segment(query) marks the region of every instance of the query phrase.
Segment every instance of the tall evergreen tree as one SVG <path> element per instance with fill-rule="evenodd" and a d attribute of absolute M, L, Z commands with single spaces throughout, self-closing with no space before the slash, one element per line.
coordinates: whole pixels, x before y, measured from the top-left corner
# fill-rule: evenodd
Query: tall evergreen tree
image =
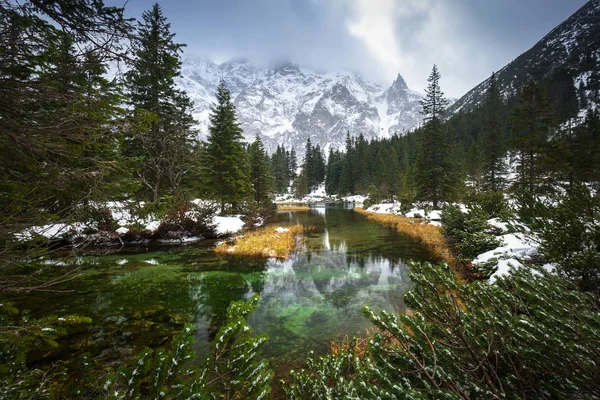
<path fill-rule="evenodd" d="M 269 172 L 267 156 L 262 143 L 257 135 L 254 142 L 249 146 L 250 176 L 254 194 L 254 198 L 258 203 L 262 203 L 269 198 L 272 188 L 272 179 Z"/>
<path fill-rule="evenodd" d="M 340 194 L 343 195 L 353 194 L 355 190 L 355 177 L 353 173 L 354 172 L 355 160 L 354 142 L 350 136 L 349 132 L 347 132 L 346 139 L 346 143 L 344 159 L 342 165 L 340 181 Z"/>
<path fill-rule="evenodd" d="M 490 79 L 488 89 L 483 107 L 484 109 L 483 114 L 483 139 L 482 143 L 483 149 L 483 161 L 484 165 L 483 182 L 482 182 L 484 190 L 495 191 L 502 189 L 503 183 L 503 174 L 505 170 L 502 158 L 505 151 L 504 137 L 500 112 L 502 105 L 502 100 L 499 92 L 496 74 L 494 72 Z"/>
<path fill-rule="evenodd" d="M 441 119 L 446 106 L 448 102 L 440 88 L 439 81 L 441 76 L 435 64 L 428 79 L 429 84 L 425 91 L 427 97 L 421 102 L 425 123 L 418 147 L 415 176 L 416 180 L 417 196 L 422 199 L 432 201 L 436 209 L 441 201 L 448 200 L 453 193 L 457 178 L 456 172 L 450 156 L 450 144 Z"/>
<path fill-rule="evenodd" d="M 238 123 L 230 92 L 227 88 L 224 80 L 221 80 L 216 93 L 217 103 L 211 110 L 210 118 L 209 135 L 205 147 L 205 158 L 203 162 L 203 174 L 207 195 L 220 201 L 222 214 L 227 204 L 234 205 L 249 197 L 251 191 L 248 164 L 242 140 L 242 130 Z"/>
<path fill-rule="evenodd" d="M 71 2 L 58 0 L 51 2 L 0 2 L 0 154 L 0 246 L 8 245 L 5 235 L 31 225 L 47 223 L 49 216 L 55 221 L 68 221 L 77 205 L 89 200 L 101 201 L 112 195 L 120 195 L 128 189 L 122 186 L 123 164 L 116 153 L 123 127 L 121 116 L 119 90 L 115 83 L 107 80 L 105 74 L 108 63 L 124 58 L 121 40 L 130 32 L 130 25 L 123 17 L 123 10 L 90 0 Z M 9 257 L 10 252 L 2 247 L 0 260 Z"/>
<path fill-rule="evenodd" d="M 313 163 L 312 170 L 313 174 L 310 178 L 312 187 L 316 187 L 322 183 L 325 179 L 326 171 L 326 167 L 324 158 L 323 154 L 319 145 L 312 148 L 313 153 L 311 158 Z"/>
<path fill-rule="evenodd" d="M 140 173 L 140 177 L 143 183 L 152 193 L 152 200 L 156 201 L 159 195 L 176 189 L 192 164 L 194 138 L 192 127 L 194 121 L 191 115 L 192 103 L 183 91 L 176 89 L 174 80 L 180 73 L 181 65 L 180 54 L 184 45 L 173 42 L 175 34 L 171 33 L 170 25 L 166 20 L 159 5 L 155 3 L 152 9 L 143 13 L 143 21 L 139 23 L 137 35 L 132 41 L 134 56 L 129 63 L 130 69 L 126 75 L 129 102 L 133 108 L 134 117 L 145 119 L 145 129 L 130 139 L 126 150 L 128 155 L 143 158 L 143 163 Z"/>
<path fill-rule="evenodd" d="M 518 163 L 519 189 L 531 193 L 535 192 L 539 185 L 543 169 L 541 159 L 547 146 L 546 142 L 551 125 L 552 113 L 543 89 L 531 78 L 521 90 L 518 96 L 518 103 L 511 113 L 513 135 L 512 141 L 519 153 Z"/>

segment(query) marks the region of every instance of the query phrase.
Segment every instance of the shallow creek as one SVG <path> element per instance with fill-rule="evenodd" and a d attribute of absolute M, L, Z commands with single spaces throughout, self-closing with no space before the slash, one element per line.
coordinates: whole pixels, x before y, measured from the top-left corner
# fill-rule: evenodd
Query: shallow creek
<path fill-rule="evenodd" d="M 65 292 L 42 292 L 17 295 L 11 298 L 17 308 L 29 310 L 32 316 L 76 314 L 92 318 L 92 323 L 75 329 L 69 336 L 62 338 L 58 349 L 41 348 L 31 354 L 31 363 L 40 364 L 69 359 L 84 353 L 108 363 L 119 363 L 146 346 L 163 346 L 186 322 L 193 323 L 197 329 L 195 345 L 199 361 L 203 359 L 231 301 L 244 299 L 255 293 L 260 295 L 260 304 L 248 321 L 256 332 L 269 334 L 269 341 L 264 352 L 280 378 L 290 369 L 300 367 L 310 351 L 320 354 L 325 353 L 331 340 L 344 336 L 364 333 L 370 325 L 360 310 L 365 303 L 376 309 L 403 311 L 403 293 L 411 288 L 407 260 L 428 260 L 428 253 L 413 241 L 373 222 L 346 207 L 321 205 L 312 207 L 310 212 L 280 212 L 273 223 L 276 227 L 299 223 L 315 227 L 306 237 L 303 247 L 285 262 L 272 259 L 259 261 L 213 254 L 214 241 L 182 247 L 127 248 L 103 254 L 73 255 L 43 261 L 57 277 L 69 269 L 79 268 L 80 278 L 61 285 Z"/>

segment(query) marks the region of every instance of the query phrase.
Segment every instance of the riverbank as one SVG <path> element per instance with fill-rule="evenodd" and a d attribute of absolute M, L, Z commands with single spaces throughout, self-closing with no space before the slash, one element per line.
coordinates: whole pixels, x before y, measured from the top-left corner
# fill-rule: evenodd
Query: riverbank
<path fill-rule="evenodd" d="M 438 261 L 444 261 L 451 265 L 455 265 L 456 260 L 439 227 L 429 224 L 420 218 L 410 218 L 403 216 L 386 213 L 379 213 L 366 210 L 357 206 L 354 211 L 366 216 L 370 220 L 382 225 L 390 227 L 394 229 L 399 233 L 404 234 L 417 241 L 430 251 L 433 257 Z"/>
<path fill-rule="evenodd" d="M 304 226 L 297 224 L 292 226 L 282 227 L 265 227 L 255 231 L 234 238 L 229 242 L 222 242 L 215 247 L 215 251 L 219 254 L 239 255 L 241 256 L 266 258 L 287 259 L 292 251 L 297 250 L 302 244 L 303 237 L 302 236 L 306 229 Z"/>
<path fill-rule="evenodd" d="M 539 242 L 534 232 L 517 220 L 514 214 L 514 210 L 510 212 L 511 216 L 488 218 L 478 232 L 468 232 L 472 234 L 487 235 L 495 240 L 498 245 L 476 253 L 471 257 L 465 258 L 455 254 L 448 238 L 443 238 L 444 245 L 440 245 L 439 235 L 443 236 L 443 222 L 444 208 L 434 209 L 431 204 L 424 204 L 408 209 L 404 208 L 399 202 L 374 204 L 365 210 L 358 208 L 354 210 L 366 215 L 374 221 L 394 228 L 421 241 L 443 260 L 454 266 L 466 275 L 475 275 L 492 283 L 502 276 L 510 275 L 512 268 L 524 268 L 534 263 L 539 253 Z M 461 203 L 452 205 L 465 215 L 469 215 L 471 211 L 467 205 Z M 549 271 L 553 270 L 553 265 L 545 264 L 540 266 Z M 438 233 L 430 233 L 430 226 L 436 227 Z"/>
<path fill-rule="evenodd" d="M 267 216 L 247 213 L 241 214 L 221 215 L 217 214 L 217 205 L 210 201 L 198 199 L 192 201 L 175 203 L 162 209 L 157 205 L 131 201 L 99 203 L 83 209 L 70 218 L 71 222 L 59 222 L 29 227 L 13 234 L 16 243 L 25 246 L 32 244 L 53 247 L 71 247 L 75 248 L 92 247 L 104 247 L 147 244 L 154 243 L 161 245 L 183 245 L 209 239 L 226 237 L 239 232 L 245 227 L 262 225 Z"/>

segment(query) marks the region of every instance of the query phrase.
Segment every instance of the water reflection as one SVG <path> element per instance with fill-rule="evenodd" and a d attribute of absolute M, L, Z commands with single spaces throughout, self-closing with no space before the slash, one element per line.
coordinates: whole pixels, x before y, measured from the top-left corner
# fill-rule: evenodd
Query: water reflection
<path fill-rule="evenodd" d="M 265 355 L 272 358 L 275 365 L 290 365 L 303 361 L 308 351 L 325 352 L 330 341 L 338 335 L 361 333 L 370 325 L 360 310 L 365 303 L 376 309 L 399 310 L 404 308 L 402 296 L 411 285 L 405 261 L 410 259 L 427 260 L 427 254 L 412 241 L 366 220 L 362 215 L 340 208 L 315 207 L 308 212 L 288 212 L 279 214 L 275 223 L 282 225 L 300 223 L 314 228 L 305 236 L 304 247 L 287 261 L 255 260 L 215 255 L 209 243 L 185 248 L 141 249 L 109 255 L 59 259 L 52 267 L 58 276 L 64 268 L 80 266 L 83 274 L 81 280 L 66 282 L 61 288 L 71 291 L 60 293 L 34 293 L 18 295 L 11 299 L 19 308 L 30 310 L 33 317 L 54 314 L 77 314 L 91 317 L 93 322 L 77 334 L 63 339 L 55 359 L 68 359 L 79 353 L 88 352 L 94 356 L 103 356 L 113 361 L 142 347 L 162 345 L 187 322 L 193 322 L 197 328 L 196 350 L 201 359 L 207 353 L 210 341 L 224 321 L 226 310 L 231 301 L 242 300 L 255 293 L 260 295 L 260 305 L 250 319 L 250 323 L 257 332 L 270 335 Z"/>
<path fill-rule="evenodd" d="M 352 335 L 361 332 L 370 325 L 362 314 L 361 309 L 363 305 L 367 304 L 377 309 L 398 310 L 404 308 L 402 295 L 410 286 L 407 266 L 400 261 L 394 262 L 380 255 L 372 254 L 360 260 L 353 255 L 349 255 L 344 241 L 339 242 L 337 246 L 328 248 L 324 234 L 324 250 L 317 252 L 302 252 L 285 262 L 270 260 L 267 264 L 259 309 L 251 316 L 250 323 L 259 332 L 268 334 L 273 339 L 266 350 L 268 356 L 293 360 L 311 350 L 322 352 L 326 350 L 328 342 L 339 335 Z"/>

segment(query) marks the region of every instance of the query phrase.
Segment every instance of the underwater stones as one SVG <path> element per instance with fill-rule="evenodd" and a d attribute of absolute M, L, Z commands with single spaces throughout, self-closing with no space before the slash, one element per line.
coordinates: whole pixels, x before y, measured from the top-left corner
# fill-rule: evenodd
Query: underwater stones
<path fill-rule="evenodd" d="M 330 316 L 326 313 L 322 311 L 314 311 L 311 315 L 307 323 L 314 325 L 318 324 L 325 323 L 330 319 Z"/>
<path fill-rule="evenodd" d="M 132 314 L 132 318 L 137 320 L 138 319 L 144 318 L 155 317 L 165 312 L 165 307 L 159 304 L 154 304 L 140 310 L 137 310 Z"/>

